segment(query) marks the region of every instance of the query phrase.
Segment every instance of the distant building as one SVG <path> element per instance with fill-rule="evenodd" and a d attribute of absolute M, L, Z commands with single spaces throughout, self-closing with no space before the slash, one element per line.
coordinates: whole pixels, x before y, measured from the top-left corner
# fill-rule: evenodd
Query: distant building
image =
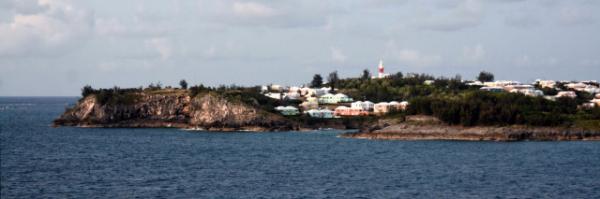
<path fill-rule="evenodd" d="M 600 99 L 598 98 L 590 100 L 590 103 L 596 104 L 596 106 L 600 106 Z"/>
<path fill-rule="evenodd" d="M 334 95 L 329 93 L 324 95 L 323 95 L 318 98 L 318 102 L 321 104 L 332 104 L 343 103 L 352 102 L 353 100 L 353 99 L 343 94 L 339 93 Z"/>
<path fill-rule="evenodd" d="M 501 87 L 499 87 L 493 86 L 495 87 L 486 86 L 485 87 L 481 87 L 480 90 L 484 91 L 495 92 L 502 92 L 505 90 Z"/>
<path fill-rule="evenodd" d="M 363 108 L 353 107 L 340 106 L 335 109 L 334 114 L 337 116 L 361 116 L 368 115 L 369 113 L 369 112 L 362 109 Z"/>
<path fill-rule="evenodd" d="M 334 112 L 330 110 L 326 109 L 319 110 L 315 109 L 312 109 L 304 112 L 310 116 L 310 117 L 317 118 L 333 118 L 334 116 Z"/>
<path fill-rule="evenodd" d="M 289 116 L 294 115 L 298 115 L 299 113 L 299 112 L 298 108 L 291 106 L 279 106 L 274 109 L 278 111 L 283 115 L 285 115 Z"/>
<path fill-rule="evenodd" d="M 385 78 L 391 75 L 384 72 L 384 68 L 383 61 L 381 60 L 379 61 L 378 70 L 378 74 L 377 76 L 373 76 L 372 79 Z"/>
<path fill-rule="evenodd" d="M 374 103 L 369 101 L 356 101 L 351 104 L 351 108 L 359 108 L 365 111 L 372 111 L 373 109 Z"/>
<path fill-rule="evenodd" d="M 545 88 L 555 88 L 556 86 L 556 81 L 552 80 L 541 80 L 539 79 L 534 82 L 540 85 L 540 87 Z"/>
<path fill-rule="evenodd" d="M 527 96 L 535 97 L 542 96 L 544 95 L 543 91 L 534 89 L 514 89 L 509 92 L 514 93 L 519 93 L 523 94 Z"/>
<path fill-rule="evenodd" d="M 318 98 L 314 97 L 307 97 L 305 101 L 299 105 L 305 110 L 316 109 L 319 107 Z"/>
<path fill-rule="evenodd" d="M 484 86 L 484 84 L 480 81 L 470 81 L 472 82 L 467 82 L 466 85 L 471 86 Z"/>
<path fill-rule="evenodd" d="M 504 87 L 504 90 L 508 91 L 512 93 L 520 93 L 529 96 L 535 97 L 544 95 L 543 91 L 535 89 L 536 88 L 532 85 L 509 85 Z"/>
<path fill-rule="evenodd" d="M 563 97 L 576 98 L 577 96 L 575 92 L 573 91 L 560 91 L 560 93 L 559 91 L 555 97 L 558 98 Z"/>
<path fill-rule="evenodd" d="M 284 87 L 280 85 L 276 84 L 274 84 L 270 86 L 270 88 L 272 91 L 276 91 L 280 92 L 278 91 L 283 91 Z"/>
<path fill-rule="evenodd" d="M 517 81 L 507 81 L 503 80 L 501 81 L 489 82 L 485 82 L 483 83 L 485 87 L 503 87 L 511 85 L 520 85 L 521 83 Z"/>
<path fill-rule="evenodd" d="M 296 91 L 296 92 L 291 91 L 287 93 L 286 93 L 284 97 L 284 99 L 286 99 L 297 100 L 301 98 L 301 97 L 300 93 Z"/>
<path fill-rule="evenodd" d="M 390 111 L 405 110 L 408 106 L 408 102 L 405 101 L 401 102 L 391 101 L 393 102 L 384 102 L 376 103 L 374 106 L 374 113 L 379 115 L 389 113 Z"/>
<path fill-rule="evenodd" d="M 426 85 L 431 85 L 436 81 L 432 80 L 425 80 L 423 83 Z"/>
<path fill-rule="evenodd" d="M 264 94 L 266 96 L 274 99 L 281 100 L 282 100 L 284 96 L 280 93 L 275 93 L 272 92 Z"/>

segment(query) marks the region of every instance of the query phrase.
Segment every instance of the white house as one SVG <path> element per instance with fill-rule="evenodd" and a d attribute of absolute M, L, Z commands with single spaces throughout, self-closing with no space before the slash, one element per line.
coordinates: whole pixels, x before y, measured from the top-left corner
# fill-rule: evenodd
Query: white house
<path fill-rule="evenodd" d="M 376 103 L 374 106 L 374 113 L 377 114 L 385 114 L 391 111 L 396 110 L 406 110 L 406 107 L 407 109 L 409 103 L 405 101 L 401 102 L 391 101 L 393 102 L 384 102 Z"/>
<path fill-rule="evenodd" d="M 538 79 L 534 82 L 538 84 L 543 88 L 555 88 L 556 86 L 556 81 L 552 80 L 542 80 Z"/>
<path fill-rule="evenodd" d="M 281 93 L 275 93 L 272 92 L 264 94 L 265 96 L 275 99 L 279 100 L 283 99 L 283 95 L 282 97 Z"/>
<path fill-rule="evenodd" d="M 535 87 L 531 85 L 507 85 L 509 86 L 505 86 L 504 89 L 512 93 L 521 93 L 528 96 L 534 96 L 532 97 L 542 96 L 544 95 L 542 91 L 540 90 L 535 89 Z"/>
<path fill-rule="evenodd" d="M 534 89 L 514 89 L 509 92 L 514 93 L 519 93 L 523 94 L 527 96 L 535 97 L 542 96 L 544 95 L 543 91 Z"/>
<path fill-rule="evenodd" d="M 493 86 L 494 87 L 486 86 L 485 87 L 481 87 L 480 90 L 484 91 L 495 92 L 502 92 L 505 90 L 501 87 Z"/>
<path fill-rule="evenodd" d="M 600 106 L 600 99 L 597 98 L 595 99 L 590 100 L 590 103 L 596 104 L 596 106 Z"/>
<path fill-rule="evenodd" d="M 466 83 L 468 86 L 484 86 L 484 84 L 482 82 L 478 81 L 474 81 Z"/>
<path fill-rule="evenodd" d="M 291 106 L 279 106 L 274 109 L 278 111 L 283 115 L 298 115 L 299 113 L 299 112 L 298 108 Z"/>
<path fill-rule="evenodd" d="M 573 91 L 560 91 L 556 96 L 556 98 L 564 97 L 575 98 L 577 97 L 576 93 Z"/>
<path fill-rule="evenodd" d="M 318 100 L 320 104 L 335 104 L 339 103 L 352 102 L 353 100 L 347 96 L 343 94 L 339 93 L 334 95 L 334 94 L 327 93 L 327 94 L 320 96 Z"/>
<path fill-rule="evenodd" d="M 305 110 L 316 109 L 319 107 L 318 98 L 314 97 L 307 97 L 305 101 L 299 105 Z"/>
<path fill-rule="evenodd" d="M 310 116 L 310 117 L 319 118 L 333 118 L 334 116 L 334 112 L 330 110 L 326 109 L 319 110 L 315 109 L 312 109 L 304 112 Z"/>
<path fill-rule="evenodd" d="M 369 101 L 355 101 L 357 102 L 353 102 L 351 105 L 352 108 L 359 108 L 365 111 L 372 111 L 374 106 L 374 103 Z"/>
<path fill-rule="evenodd" d="M 509 81 L 501 80 L 503 81 L 487 82 L 483 82 L 484 86 L 489 87 L 502 87 L 510 85 L 517 85 L 521 84 L 520 82 L 516 81 Z"/>

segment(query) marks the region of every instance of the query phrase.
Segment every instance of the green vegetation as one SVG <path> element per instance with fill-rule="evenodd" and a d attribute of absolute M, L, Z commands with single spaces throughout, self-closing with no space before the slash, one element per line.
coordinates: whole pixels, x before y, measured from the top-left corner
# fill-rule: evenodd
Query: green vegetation
<path fill-rule="evenodd" d="M 186 80 L 184 79 L 182 79 L 179 83 L 180 87 L 183 89 L 187 89 L 188 88 L 188 84 Z"/>
<path fill-rule="evenodd" d="M 354 78 L 340 79 L 337 83 L 339 91 L 357 100 L 368 100 L 376 102 L 385 101 L 401 101 L 420 96 L 454 94 L 463 90 L 474 89 L 478 88 L 470 88 L 461 82 L 460 75 L 453 78 L 444 78 L 446 77 L 435 78 L 432 76 L 424 74 L 408 74 L 405 78 L 402 73 L 399 72 L 387 78 L 377 79 L 364 78 L 364 74 L 359 78 Z M 423 83 L 427 80 L 436 80 L 430 85 L 426 85 Z"/>
<path fill-rule="evenodd" d="M 130 104 L 134 103 L 138 100 L 140 96 L 139 94 L 142 90 L 142 88 L 128 88 L 124 89 L 114 86 L 116 87 L 105 89 L 93 89 L 91 86 L 87 85 L 82 89 L 82 95 L 84 98 L 90 95 L 94 95 L 96 99 L 99 104 Z"/>
<path fill-rule="evenodd" d="M 483 82 L 489 82 L 494 81 L 494 75 L 492 73 L 484 71 L 481 71 L 478 76 L 477 79 L 478 81 Z"/>
<path fill-rule="evenodd" d="M 407 114 L 419 114 L 432 115 L 449 124 L 458 124 L 467 126 L 482 125 L 507 125 L 520 124 L 536 126 L 547 126 L 570 125 L 573 121 L 570 116 L 577 113 L 577 105 L 576 100 L 569 98 L 561 98 L 556 101 L 550 101 L 540 97 L 529 97 L 521 94 L 509 93 L 494 93 L 482 91 L 468 91 L 458 95 L 446 96 L 429 96 L 417 97 L 410 100 L 410 104 Z"/>
<path fill-rule="evenodd" d="M 318 88 L 322 86 L 323 82 L 323 78 L 319 74 L 315 74 L 313 77 L 313 78 L 310 85 L 314 88 Z"/>
<path fill-rule="evenodd" d="M 336 89 L 339 81 L 339 79 L 337 71 L 333 71 L 335 72 L 331 72 L 328 77 L 328 84 L 331 88 L 331 91 L 335 91 L 335 87 Z"/>

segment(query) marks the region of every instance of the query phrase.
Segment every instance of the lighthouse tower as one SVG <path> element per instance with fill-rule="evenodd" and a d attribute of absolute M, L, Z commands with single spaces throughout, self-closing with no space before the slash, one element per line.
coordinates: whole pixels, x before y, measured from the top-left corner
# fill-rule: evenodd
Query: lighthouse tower
<path fill-rule="evenodd" d="M 384 69 L 383 62 L 380 58 L 380 61 L 378 67 L 378 78 L 382 78 L 386 76 L 384 73 Z"/>

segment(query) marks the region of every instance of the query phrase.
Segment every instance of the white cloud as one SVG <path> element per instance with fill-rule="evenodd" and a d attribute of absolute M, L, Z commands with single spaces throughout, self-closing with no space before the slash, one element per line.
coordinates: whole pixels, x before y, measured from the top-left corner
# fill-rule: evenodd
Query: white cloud
<path fill-rule="evenodd" d="M 479 0 L 463 0 L 454 8 L 449 11 L 444 12 L 437 10 L 433 12 L 430 16 L 423 19 L 420 19 L 415 22 L 415 26 L 421 29 L 439 31 L 455 31 L 460 30 L 466 28 L 477 26 L 482 22 L 483 14 L 483 8 Z"/>
<path fill-rule="evenodd" d="M 168 59 L 172 56 L 173 50 L 171 42 L 168 39 L 164 38 L 151 38 L 153 39 L 146 40 L 146 45 L 154 49 L 158 52 L 160 56 L 163 61 Z"/>
<path fill-rule="evenodd" d="M 98 36 L 107 36 L 130 37 L 153 37 L 165 35 L 167 31 L 166 27 L 158 26 L 153 23 L 143 23 L 138 20 L 131 23 L 122 23 L 124 21 L 113 18 L 106 19 L 104 18 L 97 18 L 95 26 L 95 31 Z"/>
<path fill-rule="evenodd" d="M 331 52 L 331 56 L 332 60 L 336 62 L 341 63 L 345 62 L 347 58 L 341 50 L 335 47 L 332 47 L 330 48 Z"/>
<path fill-rule="evenodd" d="M 93 24 L 93 17 L 85 10 L 76 8 L 67 1 L 61 1 L 39 0 L 38 5 L 41 9 L 36 12 L 27 14 L 23 13 L 16 13 L 12 16 L 12 20 L 7 23 L 0 23 L 0 55 L 16 56 L 19 55 L 30 55 L 35 53 L 50 54 L 62 53 L 71 50 L 71 47 L 82 44 L 90 34 Z"/>
<path fill-rule="evenodd" d="M 567 6 L 561 8 L 559 14 L 559 20 L 558 22 L 563 25 L 582 25 L 587 24 L 594 23 L 594 18 L 593 20 L 592 14 L 596 10 L 590 10 L 589 8 L 585 8 L 577 6 Z"/>
<path fill-rule="evenodd" d="M 234 2 L 232 6 L 232 9 L 235 14 L 244 17 L 270 17 L 276 15 L 277 13 L 274 9 L 266 5 L 254 2 Z"/>
<path fill-rule="evenodd" d="M 462 58 L 464 62 L 471 63 L 480 63 L 484 59 L 486 54 L 484 49 L 483 45 L 479 44 L 476 45 L 471 47 L 467 47 L 469 46 L 463 48 L 463 53 Z"/>
<path fill-rule="evenodd" d="M 415 66 L 422 67 L 431 66 L 439 64 L 441 61 L 441 56 L 437 55 L 425 55 L 420 52 L 416 50 L 407 49 L 403 49 L 399 51 L 398 50 L 397 56 L 396 58 L 401 62 L 407 64 Z"/>

